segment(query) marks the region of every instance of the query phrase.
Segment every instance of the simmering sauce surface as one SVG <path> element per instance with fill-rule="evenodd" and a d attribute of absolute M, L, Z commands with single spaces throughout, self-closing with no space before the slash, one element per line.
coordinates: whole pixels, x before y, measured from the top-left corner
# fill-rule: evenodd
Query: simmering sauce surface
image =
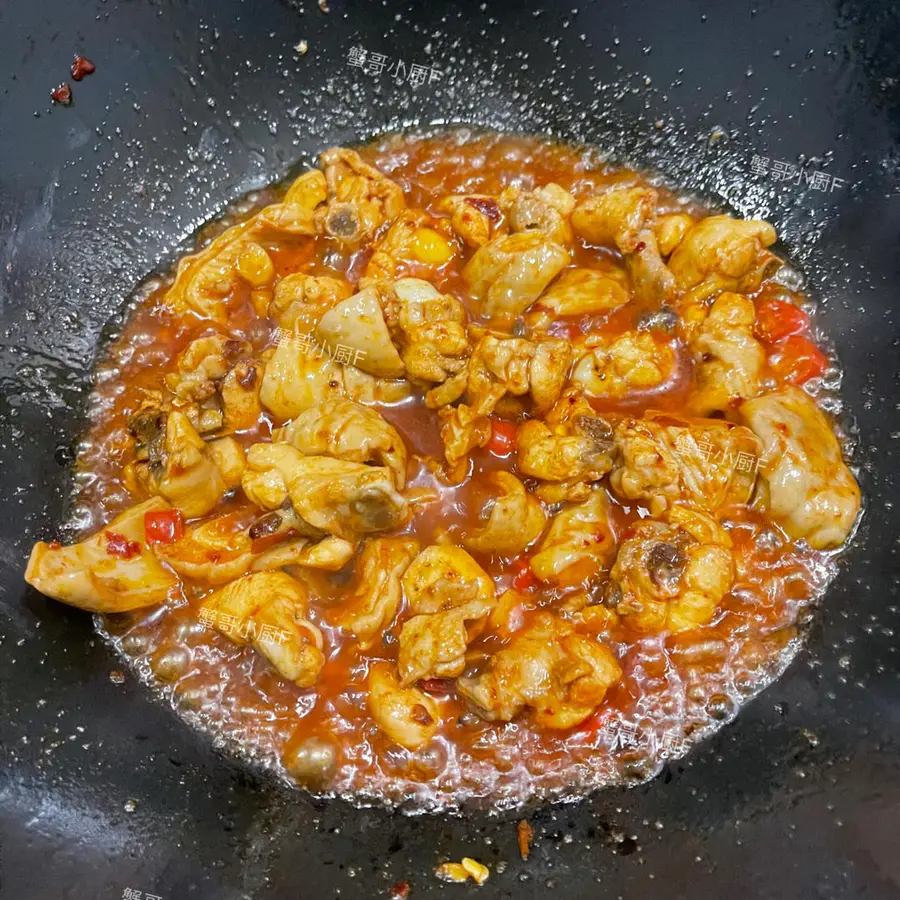
<path fill-rule="evenodd" d="M 758 486 L 748 501 L 721 505 L 710 512 L 729 538 L 734 577 L 706 623 L 692 628 L 635 629 L 608 588 L 615 551 L 589 577 L 546 581 L 521 575 L 540 540 L 517 554 L 470 551 L 501 596 L 515 584 L 520 590 L 505 622 L 471 630 L 466 651 L 465 677 L 489 671 L 491 659 L 547 611 L 593 641 L 602 642 L 616 658 L 622 674 L 581 721 L 569 728 L 537 728 L 528 703 L 509 721 L 486 718 L 464 700 L 455 677 L 420 678 L 417 687 L 433 699 L 439 714 L 433 737 L 415 749 L 403 747 L 378 726 L 368 706 L 368 671 L 379 661 L 396 668 L 401 627 L 411 617 L 405 596 L 396 617 L 369 648 L 334 623 L 354 584 L 354 561 L 333 572 L 296 565 L 287 569 L 308 591 L 308 621 L 320 629 L 325 662 L 313 686 L 301 687 L 281 675 L 264 655 L 201 620 L 200 605 L 219 585 L 182 575 L 164 604 L 102 617 L 102 629 L 186 718 L 236 750 L 315 790 L 349 797 L 437 808 L 475 799 L 510 806 L 531 796 L 574 797 L 594 786 L 644 780 L 736 714 L 740 705 L 781 673 L 799 644 L 799 627 L 834 573 L 833 552 L 793 538 L 768 508 Z M 502 326 L 488 321 L 463 272 L 476 250 L 451 229 L 442 198 L 453 194 L 497 197 L 512 185 L 527 193 L 555 183 L 577 201 L 621 187 L 650 187 L 644 176 L 603 163 L 594 151 L 534 139 L 450 134 L 427 139 L 391 137 L 360 149 L 359 155 L 402 189 L 407 208 L 425 211 L 428 224 L 453 248 L 452 258 L 439 264 L 402 256 L 392 277 L 422 278 L 463 305 L 469 326 L 489 326 L 506 335 L 553 337 L 573 342 L 647 331 L 648 316 L 667 304 L 635 288 L 624 257 L 644 250 L 572 236 L 566 268 L 613 269 L 624 274 L 630 301 L 613 309 L 529 319 L 535 308 Z M 125 474 L 139 454 L 130 422 L 154 393 L 167 394 L 167 379 L 190 342 L 215 332 L 248 344 L 250 357 L 266 362 L 282 335 L 247 281 L 228 287 L 226 319 L 217 323 L 166 301 L 175 273 L 145 291 L 98 369 L 90 424 L 77 462 L 78 522 L 93 533 L 145 497 Z M 439 416 L 423 399 L 433 384 L 415 384 L 407 398 L 365 401 L 398 430 L 408 449 L 406 496 L 411 497 L 408 519 L 381 536 L 409 535 L 421 546 L 456 543 L 484 523 L 491 508 L 485 472 L 511 471 L 532 493 L 540 480 L 521 471 L 515 450 L 505 453 L 496 441 L 470 450 L 462 477 L 447 475 Z M 674 354 L 661 382 L 588 397 L 592 409 L 614 429 L 627 417 L 640 420 L 648 411 L 695 418 L 699 366 L 710 360 L 683 325 L 689 315 L 682 293 L 672 304 L 680 324 L 651 332 Z M 278 235 L 260 241 L 273 263 L 276 280 L 296 272 L 345 279 L 356 288 L 390 222 L 379 224 L 374 238 L 352 248 L 328 235 Z M 635 525 L 662 515 L 646 497 L 627 497 L 605 475 L 591 481 L 606 497 L 609 529 L 617 549 L 635 533 Z M 767 341 L 758 321 L 752 328 L 764 355 L 755 392 L 776 391 L 790 382 L 821 393 L 821 373 L 782 368 L 785 336 Z M 806 298 L 781 285 L 769 266 L 756 284 L 733 286 L 759 308 L 772 302 L 808 309 Z M 262 514 L 239 487 L 227 491 L 205 520 L 230 514 L 236 528 L 247 528 Z M 284 196 L 282 188 L 251 197 L 202 236 L 201 245 Z M 709 212 L 656 186 L 654 216 L 684 214 L 697 223 Z M 232 434 L 245 451 L 287 422 L 265 407 L 255 424 Z M 529 394 L 488 416 L 520 425 L 534 414 Z M 717 422 L 741 422 L 736 405 L 706 415 Z M 542 501 L 548 524 L 564 501 Z M 601 607 L 614 613 L 598 619 L 582 612 Z M 705 313 L 721 288 L 698 300 Z"/>

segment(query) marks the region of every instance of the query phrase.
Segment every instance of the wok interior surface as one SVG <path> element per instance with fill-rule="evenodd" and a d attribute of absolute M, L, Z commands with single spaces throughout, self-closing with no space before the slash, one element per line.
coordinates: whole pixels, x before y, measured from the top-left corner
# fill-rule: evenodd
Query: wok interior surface
<path fill-rule="evenodd" d="M 785 670 L 831 577 L 858 512 L 858 490 L 848 469 L 825 462 L 841 448 L 816 404 L 840 413 L 839 369 L 781 368 L 786 350 L 778 327 L 803 327 L 809 300 L 784 286 L 800 276 L 752 240 L 777 238 L 769 224 L 714 215 L 599 159 L 596 148 L 466 129 L 424 137 L 391 134 L 357 150 L 332 149 L 289 186 L 259 192 L 204 230 L 203 251 L 180 262 L 138 306 L 99 363 L 74 472 L 73 519 L 84 531 L 74 546 L 35 545 L 25 579 L 45 594 L 102 614 L 100 629 L 135 675 L 155 688 L 184 718 L 244 757 L 324 796 L 433 811 L 460 806 L 509 810 L 530 800 L 579 799 L 595 787 L 643 782 L 736 716 L 739 707 Z M 522 241 L 548 249 L 547 267 L 568 266 L 518 319 L 487 318 L 470 273 L 485 269 L 491 254 Z M 661 270 L 693 275 L 696 241 L 710 230 L 744 248 L 740 294 L 723 291 L 700 326 L 690 327 L 703 307 L 653 278 Z M 287 233 L 279 222 L 308 230 L 305 197 L 325 224 L 355 222 L 355 206 L 319 200 L 311 186 L 356 173 L 396 201 L 372 240 Z M 637 263 L 638 228 L 617 239 L 624 255 L 610 248 L 590 211 L 602 201 L 654 204 L 668 266 Z M 803 419 L 786 452 L 761 447 L 743 412 L 754 407 L 778 421 L 787 397 Z M 824 515 L 808 502 L 785 502 L 773 466 L 754 465 L 754 454 L 783 457 L 808 496 L 828 501 Z M 340 354 L 315 343 L 330 317 L 371 303 Z M 648 484 L 636 461 L 649 438 L 670 463 Z M 765 469 L 772 496 L 765 509 L 749 508 Z M 371 322 L 384 316 L 402 330 L 375 341 Z M 425 329 L 408 322 L 421 307 L 443 324 Z M 607 352 L 644 363 L 620 369 L 605 362 Z M 199 444 L 228 467 L 184 451 Z M 276 486 L 281 470 L 290 485 L 289 507 Z M 757 318 L 757 333 L 722 323 Z M 515 449 L 489 433 L 513 433 Z M 792 389 L 802 379 L 817 399 Z M 88 568 L 78 556 L 100 550 Z M 461 214 L 439 217 L 446 203 Z M 564 468 L 552 461 L 568 447 Z M 797 511 L 787 523 L 774 511 Z"/>
<path fill-rule="evenodd" d="M 897 22 L 889 12 L 799 5 L 789 12 L 728 7 L 482 9 L 473 3 L 434 14 L 397 7 L 219 4 L 172 8 L 51 5 L 4 14 L 8 67 L 0 130 L 19 136 L 3 150 L 0 254 L 2 507 L 4 685 L 3 888 L 20 896 L 138 891 L 165 896 L 293 896 L 304 891 L 387 893 L 394 882 L 409 881 L 418 897 L 443 889 L 431 873 L 438 861 L 472 855 L 493 868 L 486 896 L 560 889 L 566 897 L 594 896 L 598 887 L 633 896 L 708 896 L 739 884 L 744 896 L 895 896 L 900 877 L 888 837 L 897 821 L 896 626 L 895 462 L 897 330 L 892 285 L 896 282 Z M 535 848 L 527 864 L 517 857 L 514 822 L 477 816 L 412 820 L 305 799 L 210 749 L 133 681 L 109 675 L 120 664 L 94 636 L 88 618 L 51 604 L 21 586 L 21 569 L 31 540 L 55 535 L 65 513 L 70 462 L 104 325 L 119 316 L 134 284 L 171 263 L 195 228 L 247 191 L 270 183 L 324 147 L 411 125 L 442 125 L 449 122 L 560 136 L 608 147 L 611 154 L 743 214 L 772 220 L 821 303 L 819 317 L 846 370 L 842 393 L 857 420 L 862 485 L 872 507 L 842 571 L 826 597 L 808 647 L 780 682 L 744 709 L 737 723 L 641 789 L 604 792 L 577 806 L 535 810 Z M 348 65 L 351 46 L 438 68 L 442 76 L 418 87 Z M 829 192 L 753 173 L 753 158 L 809 163 L 846 181 Z M 73 86 L 73 107 L 49 109 L 48 91 L 64 78 L 73 52 L 83 52 L 97 63 L 97 73 Z"/>

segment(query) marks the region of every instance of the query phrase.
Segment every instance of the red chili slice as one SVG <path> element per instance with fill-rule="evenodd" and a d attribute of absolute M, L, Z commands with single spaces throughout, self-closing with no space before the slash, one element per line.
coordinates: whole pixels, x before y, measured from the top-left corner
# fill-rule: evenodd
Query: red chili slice
<path fill-rule="evenodd" d="M 527 591 L 538 584 L 539 580 L 530 567 L 530 561 L 528 557 L 524 556 L 519 556 L 512 560 L 511 565 L 516 573 L 513 578 L 512 584 L 513 588 L 519 591 Z"/>
<path fill-rule="evenodd" d="M 793 335 L 777 347 L 779 355 L 778 360 L 771 363 L 772 367 L 781 378 L 799 386 L 811 379 L 822 375 L 828 365 L 828 358 L 808 339 L 799 335 Z"/>
<path fill-rule="evenodd" d="M 771 343 L 783 340 L 785 338 L 803 331 L 808 327 L 809 318 L 805 312 L 793 304 L 773 299 L 761 302 L 757 308 L 757 320 L 755 328 L 757 335 L 764 340 Z"/>
<path fill-rule="evenodd" d="M 517 425 L 511 421 L 500 419 L 491 419 L 491 435 L 486 446 L 489 451 L 497 456 L 505 458 L 513 451 L 516 445 Z"/>
<path fill-rule="evenodd" d="M 184 533 L 183 517 L 180 511 L 176 509 L 169 510 L 153 511 L 145 513 L 144 520 L 145 533 L 147 542 L 151 544 L 171 544 L 182 538 Z"/>

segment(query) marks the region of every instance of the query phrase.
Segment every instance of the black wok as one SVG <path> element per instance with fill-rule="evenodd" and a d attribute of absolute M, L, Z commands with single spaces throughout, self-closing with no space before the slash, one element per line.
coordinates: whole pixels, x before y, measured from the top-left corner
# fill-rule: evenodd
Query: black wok
<path fill-rule="evenodd" d="M 110 2 L 0 4 L 0 562 L 0 895 L 4 898 L 117 897 L 210 898 L 379 897 L 406 880 L 416 898 L 475 890 L 438 883 L 431 872 L 438 860 L 473 854 L 493 869 L 478 897 L 655 898 L 892 898 L 900 896 L 900 792 L 898 651 L 898 368 L 900 25 L 895 5 L 798 1 L 789 5 L 692 2 L 402 5 L 328 0 L 329 13 L 310 0 Z M 408 817 L 314 800 L 217 751 L 132 678 L 109 679 L 123 665 L 94 634 L 90 617 L 38 596 L 20 580 L 31 541 L 59 535 L 70 485 L 68 467 L 83 420 L 91 370 L 108 322 L 120 319 L 134 286 L 183 252 L 195 227 L 242 193 L 277 179 L 323 147 L 406 126 L 459 122 L 587 140 L 740 213 L 772 220 L 821 303 L 820 322 L 834 340 L 846 371 L 843 392 L 859 438 L 856 456 L 869 511 L 801 653 L 782 680 L 746 706 L 735 723 L 644 787 L 603 792 L 578 805 L 529 811 L 537 839 L 528 863 L 517 858 L 514 816 Z M 347 64 L 352 46 L 439 70 L 442 76 L 416 88 Z M 843 180 L 826 190 L 771 178 L 772 161 L 802 162 L 813 156 L 810 168 Z M 98 69 L 73 87 L 72 107 L 51 106 L 48 92 L 64 79 L 76 51 L 91 57 Z M 770 161 L 769 174 L 753 174 L 754 155 Z"/>

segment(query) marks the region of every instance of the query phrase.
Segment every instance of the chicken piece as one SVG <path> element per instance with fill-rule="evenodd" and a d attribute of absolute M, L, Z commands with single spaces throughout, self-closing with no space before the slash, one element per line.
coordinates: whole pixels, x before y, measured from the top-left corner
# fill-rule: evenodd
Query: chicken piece
<path fill-rule="evenodd" d="M 241 359 L 227 373 L 219 386 L 220 403 L 223 413 L 223 433 L 228 433 L 247 430 L 256 426 L 262 413 L 259 395 L 264 369 L 262 362 L 249 359 Z"/>
<path fill-rule="evenodd" d="M 176 404 L 182 403 L 199 404 L 198 409 L 177 407 L 187 414 L 198 431 L 208 412 L 219 412 L 220 425 L 215 430 L 223 430 L 227 433 L 251 428 L 257 423 L 261 410 L 258 393 L 262 364 L 249 358 L 253 348 L 246 342 L 230 339 L 218 334 L 204 336 L 193 341 L 178 355 L 176 371 L 166 375 L 166 385 L 176 397 Z"/>
<path fill-rule="evenodd" d="M 293 182 L 281 202 L 267 206 L 257 216 L 260 229 L 275 230 L 281 237 L 285 234 L 293 236 L 311 236 L 316 233 L 315 212 L 317 207 L 326 201 L 327 194 L 326 177 L 320 170 L 315 169 L 306 172 Z"/>
<path fill-rule="evenodd" d="M 532 604 L 532 596 L 528 593 L 511 588 L 503 592 L 497 600 L 488 618 L 486 630 L 504 640 L 510 637 L 524 626 L 523 610 Z"/>
<path fill-rule="evenodd" d="M 470 346 L 465 329 L 466 313 L 461 303 L 450 295 L 441 295 L 429 282 L 414 278 L 402 278 L 388 287 L 379 285 L 384 316 L 395 343 L 399 348 L 408 378 L 440 384 L 464 369 Z"/>
<path fill-rule="evenodd" d="M 323 315 L 316 328 L 316 336 L 335 354 L 339 354 L 342 347 L 350 348 L 354 353 L 352 363 L 363 371 L 377 377 L 398 378 L 404 375 L 405 367 L 397 350 L 391 341 L 391 337 L 381 309 L 376 288 L 370 285 L 346 300 L 340 302 Z"/>
<path fill-rule="evenodd" d="M 387 662 L 379 662 L 370 667 L 367 682 L 369 711 L 374 721 L 391 740 L 409 750 L 416 750 L 432 739 L 439 725 L 439 711 L 435 700 L 417 687 L 402 687 Z"/>
<path fill-rule="evenodd" d="M 401 578 L 410 611 L 414 614 L 430 614 L 454 608 L 475 601 L 490 605 L 494 596 L 493 581 L 471 556 L 461 548 L 449 545 L 431 545 L 420 552 Z"/>
<path fill-rule="evenodd" d="M 750 429 L 721 420 L 684 417 L 660 412 L 648 412 L 644 419 L 626 418 L 615 429 L 616 456 L 609 482 L 616 493 L 628 500 L 647 501 L 652 515 L 659 516 L 676 500 L 684 499 L 709 512 L 715 512 L 725 505 L 749 503 L 756 479 L 756 463 L 763 445 Z"/>
<path fill-rule="evenodd" d="M 262 550 L 256 547 L 253 528 L 248 529 L 235 514 L 226 514 L 188 527 L 181 538 L 170 544 L 154 544 L 152 548 L 157 557 L 182 576 L 214 585 L 224 584 L 252 571 L 266 571 L 292 565 L 333 570 L 341 568 L 353 554 L 356 545 L 335 538 L 327 538 L 312 545 L 309 536 L 298 537 L 296 528 L 286 528 L 275 544 L 265 540 Z M 269 514 L 280 520 L 279 512 Z"/>
<path fill-rule="evenodd" d="M 475 677 L 458 678 L 457 687 L 475 713 L 490 721 L 510 721 L 527 707 L 531 708 L 533 725 L 543 729 L 569 729 L 587 719 L 603 701 L 609 688 L 622 678 L 622 670 L 613 652 L 595 639 L 577 634 L 572 624 L 543 611 L 537 615 L 530 626 L 513 637 L 508 646 L 494 654 L 486 671 Z"/>
<path fill-rule="evenodd" d="M 752 333 L 757 311 L 752 301 L 740 294 L 724 292 L 714 302 L 707 317 L 699 327 L 692 343 L 692 349 L 698 358 L 696 371 L 697 387 L 690 399 L 688 409 L 691 414 L 701 416 L 732 410 L 743 401 L 755 397 L 759 390 L 760 373 L 766 359 L 764 350 Z"/>
<path fill-rule="evenodd" d="M 483 316 L 496 321 L 499 326 L 508 326 L 530 306 L 569 262 L 569 252 L 539 232 L 524 232 L 494 239 L 476 251 L 465 267 L 462 274 L 471 295 L 481 304 L 480 311 Z"/>
<path fill-rule="evenodd" d="M 533 414 L 539 416 L 545 414 L 558 399 L 564 386 L 571 359 L 571 346 L 568 341 L 556 338 L 545 338 L 538 341 L 531 341 L 521 338 L 497 336 L 488 332 L 479 340 L 472 353 L 467 366 L 466 403 L 473 408 L 477 415 L 490 415 L 504 396 L 508 394 L 518 397 L 530 394 L 533 402 Z"/>
<path fill-rule="evenodd" d="M 201 402 L 208 400 L 216 394 L 219 382 L 225 377 L 235 359 L 243 353 L 249 351 L 249 346 L 244 342 L 229 339 L 219 334 L 212 334 L 193 340 L 178 356 L 176 362 L 176 371 L 165 375 L 166 385 L 179 400 Z"/>
<path fill-rule="evenodd" d="M 632 253 L 639 242 L 639 235 L 651 222 L 654 216 L 658 197 L 656 191 L 648 187 L 616 187 L 605 192 L 593 195 L 578 203 L 571 215 L 572 226 L 576 234 L 590 244 L 598 245 L 615 246 L 624 254 Z"/>
<path fill-rule="evenodd" d="M 256 519 L 247 530 L 254 556 L 250 569 L 258 571 L 289 566 L 298 566 L 337 572 L 351 559 L 357 550 L 358 542 L 336 537 L 310 525 L 294 510 L 288 498 L 280 508 L 266 513 Z M 259 485 L 255 485 L 259 494 L 276 499 L 280 496 L 278 482 L 279 476 L 275 475 L 267 486 L 261 478 Z"/>
<path fill-rule="evenodd" d="M 239 485 L 244 466 L 244 455 L 241 446 L 230 436 L 206 443 L 184 413 L 173 411 L 166 417 L 164 450 L 158 462 L 139 460 L 129 465 L 126 477 L 130 483 L 149 493 L 160 495 L 181 511 L 186 518 L 200 517 L 212 511 L 225 492 Z"/>
<path fill-rule="evenodd" d="M 201 607 L 200 621 L 207 622 L 238 644 L 252 643 L 254 649 L 268 659 L 283 678 L 302 688 L 309 688 L 316 682 L 326 659 L 321 631 L 308 618 L 308 601 L 304 585 L 284 572 L 262 572 L 247 575 L 219 589 L 205 599 Z"/>
<path fill-rule="evenodd" d="M 446 459 L 445 476 L 451 484 L 461 483 L 467 475 L 470 463 L 469 455 L 474 448 L 485 447 L 491 436 L 491 424 L 488 416 L 480 416 L 464 403 L 456 407 L 444 406 L 438 410 L 438 417 L 441 422 L 440 435 Z"/>
<path fill-rule="evenodd" d="M 661 257 L 667 257 L 671 254 L 695 223 L 694 219 L 690 215 L 682 213 L 674 213 L 657 217 L 653 227 L 658 246 L 658 251 Z"/>
<path fill-rule="evenodd" d="M 437 206 L 437 211 L 449 214 L 451 226 L 469 247 L 478 249 L 503 232 L 503 215 L 496 199 L 488 195 L 476 194 L 466 195 L 447 195 L 440 200 Z"/>
<path fill-rule="evenodd" d="M 592 398 L 617 399 L 636 391 L 645 391 L 659 386 L 672 377 L 676 367 L 676 356 L 672 346 L 663 336 L 646 332 L 630 331 L 616 336 L 592 335 L 586 338 L 575 352 L 584 351 L 576 360 L 571 375 L 571 382 Z"/>
<path fill-rule="evenodd" d="M 383 237 L 374 244 L 373 251 L 365 270 L 365 279 L 394 279 L 406 269 L 424 267 L 437 269 L 448 264 L 457 252 L 446 220 L 436 221 L 422 210 L 406 210 L 397 217 Z M 448 234 L 441 234 L 444 229 Z"/>
<path fill-rule="evenodd" d="M 441 410 L 441 408 L 453 403 L 465 394 L 468 378 L 468 370 L 464 367 L 457 373 L 449 377 L 441 384 L 426 391 L 425 396 L 425 403 L 428 408 Z"/>
<path fill-rule="evenodd" d="M 292 565 L 332 572 L 340 571 L 355 555 L 358 543 L 329 535 L 314 543 L 308 543 L 300 548 L 300 540 L 292 541 L 281 547 L 276 547 L 259 557 L 253 564 L 254 569 L 259 567 L 270 568 L 283 565 Z M 292 557 L 289 561 L 283 561 L 281 557 L 282 551 Z"/>
<path fill-rule="evenodd" d="M 229 317 L 229 301 L 237 288 L 244 283 L 256 288 L 271 284 L 274 277 L 274 267 L 265 247 L 256 241 L 274 229 L 279 235 L 310 236 L 315 234 L 313 212 L 316 206 L 325 200 L 324 178 L 321 172 L 310 172 L 295 181 L 282 202 L 265 208 L 244 223 L 229 228 L 198 253 L 183 259 L 179 264 L 175 280 L 165 296 L 164 302 L 177 313 L 192 312 L 201 317 L 227 325 Z"/>
<path fill-rule="evenodd" d="M 858 484 L 843 459 L 840 445 L 826 417 L 805 392 L 795 387 L 787 387 L 746 402 L 740 408 L 740 416 L 762 441 L 763 457 L 760 472 L 765 491 L 763 495 L 765 509 L 793 540 L 805 539 L 815 550 L 833 549 L 844 542 L 852 531 L 860 508 L 860 492 Z"/>
<path fill-rule="evenodd" d="M 590 492 L 590 483 L 598 480 L 610 470 L 612 463 L 612 428 L 604 419 L 596 414 L 590 404 L 578 390 L 568 388 L 543 422 L 536 419 L 526 420 L 519 428 L 517 434 L 517 465 L 521 473 L 550 483 L 539 486 L 536 492 L 546 502 L 586 499 Z"/>
<path fill-rule="evenodd" d="M 342 370 L 339 365 L 320 353 L 309 335 L 302 341 L 299 335 L 292 337 L 282 337 L 266 364 L 259 395 L 264 407 L 282 419 L 292 419 L 307 410 L 344 394 L 344 382 Z"/>
<path fill-rule="evenodd" d="M 512 185 L 504 189 L 498 198 L 498 205 L 506 216 L 513 232 L 540 232 L 555 243 L 565 247 L 573 241 L 573 233 L 569 218 L 575 206 L 575 199 L 570 193 L 556 183 L 550 183 L 533 191 L 524 191 L 517 185 Z"/>
<path fill-rule="evenodd" d="M 656 236 L 649 228 L 639 233 L 637 242 L 633 251 L 626 256 L 626 267 L 635 297 L 641 304 L 657 306 L 669 304 L 673 301 L 677 292 L 676 279 L 662 258 Z"/>
<path fill-rule="evenodd" d="M 628 303 L 630 299 L 627 274 L 613 263 L 599 262 L 595 268 L 576 268 L 565 271 L 541 296 L 526 315 L 526 323 L 531 327 L 546 328 L 561 316 L 593 315 L 607 313 Z"/>
<path fill-rule="evenodd" d="M 565 600 L 558 608 L 558 612 L 570 621 L 594 634 L 609 633 L 620 625 L 620 618 L 614 610 L 602 602 L 603 596 L 594 591 L 579 590 L 566 596 Z"/>
<path fill-rule="evenodd" d="M 267 351 L 268 358 L 260 387 L 259 398 L 264 407 L 283 420 L 295 418 L 306 410 L 342 396 L 363 403 L 395 403 L 411 395 L 412 387 L 404 380 L 380 379 L 361 371 L 352 365 L 341 365 L 324 354 L 312 335 L 306 333 L 283 337 L 273 351 Z"/>
<path fill-rule="evenodd" d="M 455 678 L 465 670 L 467 645 L 480 634 L 495 602 L 492 597 L 490 601 L 474 600 L 444 611 L 414 616 L 403 623 L 399 636 L 398 668 L 401 684 L 408 685 L 422 678 Z"/>
<path fill-rule="evenodd" d="M 756 290 L 767 273 L 780 264 L 777 258 L 765 249 L 775 242 L 777 235 L 775 229 L 766 221 L 735 219 L 725 215 L 705 217 L 689 230 L 672 253 L 668 261 L 668 267 L 674 277 L 679 292 L 690 291 L 692 299 L 704 299 L 724 290 L 748 293 Z"/>
<path fill-rule="evenodd" d="M 253 572 L 271 571 L 294 566 L 323 569 L 329 571 L 340 569 L 355 552 L 355 544 L 330 536 L 316 543 L 312 543 L 308 537 L 296 537 L 285 540 L 255 555 L 249 569 Z M 321 551 L 329 541 L 339 541 L 341 565 L 337 565 L 332 557 L 326 553 L 327 558 L 323 560 Z M 346 553 L 344 548 L 350 547 L 350 552 Z M 312 553 L 313 548 L 317 549 L 317 554 Z"/>
<path fill-rule="evenodd" d="M 273 297 L 268 307 L 268 314 L 281 328 L 291 332 L 308 333 L 313 331 L 324 313 L 354 294 L 352 286 L 344 279 L 326 276 L 315 276 L 303 273 L 294 273 L 279 280 L 275 287 Z"/>
<path fill-rule="evenodd" d="M 664 521 L 642 519 L 627 531 L 612 569 L 606 595 L 606 604 L 618 615 L 620 623 L 637 632 L 650 633 L 666 630 L 675 633 L 696 628 L 709 623 L 734 580 L 735 570 L 729 534 L 712 517 L 685 504 L 677 503 L 668 508 Z"/>
<path fill-rule="evenodd" d="M 400 491 L 406 487 L 407 464 L 407 448 L 399 432 L 376 410 L 343 398 L 329 398 L 320 405 L 306 410 L 284 427 L 273 431 L 273 441 L 288 443 L 307 456 L 328 456 L 357 463 L 374 462 L 391 470 L 395 487 Z"/>
<path fill-rule="evenodd" d="M 537 578 L 554 586 L 570 587 L 593 579 L 612 562 L 615 542 L 610 522 L 607 496 L 603 488 L 595 487 L 583 502 L 568 504 L 552 519 L 550 527 L 530 561 L 531 570 Z"/>
<path fill-rule="evenodd" d="M 174 282 L 165 295 L 164 302 L 178 314 L 192 312 L 200 317 L 226 325 L 229 317 L 228 302 L 235 290 L 242 282 L 237 266 L 238 260 L 250 241 L 256 222 L 252 217 L 246 222 L 228 229 L 215 239 L 199 253 L 183 258 L 179 264 Z"/>
<path fill-rule="evenodd" d="M 369 649 L 391 625 L 399 609 L 402 598 L 401 577 L 419 551 L 418 541 L 406 538 L 382 538 L 369 541 L 364 546 L 356 565 L 354 583 L 348 599 L 339 608 L 331 619 L 333 623 L 354 636 L 362 649 Z"/>
<path fill-rule="evenodd" d="M 318 207 L 315 213 L 315 222 L 318 232 L 333 238 L 350 248 L 355 248 L 371 240 L 383 224 L 394 219 L 403 211 L 405 204 L 403 193 L 400 187 L 375 168 L 363 162 L 358 153 L 349 149 L 336 148 L 324 152 L 321 156 L 327 187 L 327 199 L 325 204 Z"/>
<path fill-rule="evenodd" d="M 278 510 L 289 499 L 294 510 L 317 534 L 328 533 L 352 541 L 364 534 L 396 528 L 407 519 L 408 509 L 405 499 L 395 490 L 389 469 L 317 456 L 307 457 L 288 444 L 258 443 L 247 451 L 247 468 L 242 481 L 244 492 L 252 502 L 265 509 Z"/>
<path fill-rule="evenodd" d="M 164 499 L 155 497 L 126 510 L 93 536 L 73 545 L 63 547 L 56 543 L 39 542 L 34 545 L 25 572 L 26 582 L 48 597 L 94 613 L 117 613 L 157 605 L 166 601 L 169 592 L 177 583 L 176 578 L 160 564 L 147 545 L 144 527 L 145 514 L 171 509 Z"/>
<path fill-rule="evenodd" d="M 464 545 L 472 551 L 488 554 L 518 555 L 540 535 L 547 520 L 540 503 L 514 475 L 501 470 L 492 470 L 481 476 L 481 485 L 487 489 L 490 498 L 480 508 L 479 524 L 467 532 L 463 538 Z"/>
<path fill-rule="evenodd" d="M 341 371 L 343 378 L 343 390 L 348 398 L 360 403 L 369 404 L 381 403 L 386 404 L 396 404 L 413 396 L 414 390 L 410 382 L 405 379 L 377 378 L 351 365 L 344 365 Z"/>
<path fill-rule="evenodd" d="M 426 394 L 426 404 L 431 407 L 442 404 L 437 413 L 442 422 L 441 437 L 447 463 L 448 477 L 453 484 L 463 479 L 468 469 L 468 454 L 476 447 L 484 446 L 490 438 L 491 428 L 488 417 L 508 393 L 516 398 L 530 393 L 534 415 L 540 415 L 549 410 L 559 397 L 568 372 L 571 348 L 567 341 L 553 337 L 531 342 L 521 338 L 501 337 L 488 333 L 480 339 L 468 361 L 464 382 L 462 375 L 449 379 L 442 387 Z M 465 393 L 466 402 L 455 408 L 446 406 Z"/>
<path fill-rule="evenodd" d="M 170 544 L 154 544 L 153 550 L 158 558 L 181 576 L 205 582 L 212 585 L 225 584 L 248 572 L 254 559 L 251 540 L 246 529 L 234 514 L 226 514 L 188 527 L 180 539 Z"/>

